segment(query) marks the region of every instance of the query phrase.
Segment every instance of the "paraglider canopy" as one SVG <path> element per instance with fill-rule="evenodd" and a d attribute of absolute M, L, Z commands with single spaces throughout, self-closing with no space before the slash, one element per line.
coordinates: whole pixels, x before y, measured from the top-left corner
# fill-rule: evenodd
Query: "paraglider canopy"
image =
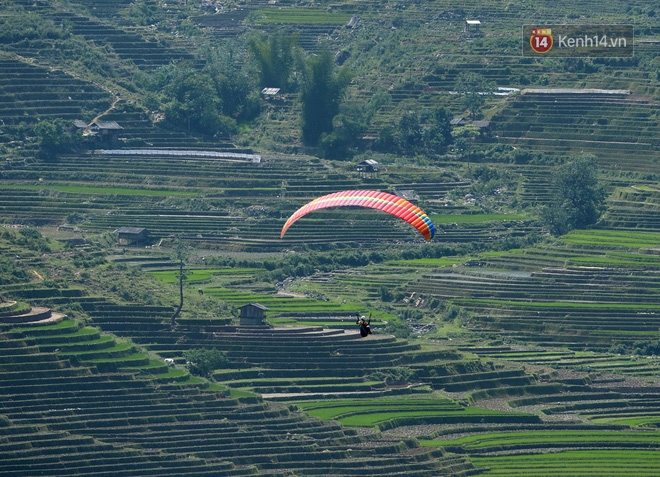
<path fill-rule="evenodd" d="M 300 218 L 313 211 L 325 208 L 343 206 L 358 206 L 381 210 L 404 220 L 417 229 L 428 242 L 433 237 L 436 231 L 433 223 L 424 211 L 407 200 L 392 194 L 378 191 L 362 190 L 355 190 L 351 191 L 344 191 L 326 195 L 313 200 L 296 211 L 286 222 L 281 232 L 282 238 L 289 227 Z"/>

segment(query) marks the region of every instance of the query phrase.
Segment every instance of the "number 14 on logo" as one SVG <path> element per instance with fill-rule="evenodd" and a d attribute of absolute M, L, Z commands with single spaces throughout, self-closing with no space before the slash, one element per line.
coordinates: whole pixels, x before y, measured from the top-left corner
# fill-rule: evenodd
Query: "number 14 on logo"
<path fill-rule="evenodd" d="M 535 52 L 540 53 L 547 53 L 551 49 L 553 44 L 553 40 L 551 34 L 551 29 L 537 29 L 531 29 L 530 43 L 531 47 Z"/>

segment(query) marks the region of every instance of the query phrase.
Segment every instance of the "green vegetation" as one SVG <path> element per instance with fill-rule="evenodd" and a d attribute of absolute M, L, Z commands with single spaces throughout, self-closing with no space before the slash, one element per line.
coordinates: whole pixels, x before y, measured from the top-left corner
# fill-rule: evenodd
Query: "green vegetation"
<path fill-rule="evenodd" d="M 208 376 L 211 371 L 224 368 L 228 362 L 225 354 L 216 348 L 208 349 L 202 348 L 200 349 L 192 349 L 185 353 L 184 356 L 189 363 L 190 370 L 193 374 L 201 376 Z"/>
<path fill-rule="evenodd" d="M 351 19 L 350 15 L 341 13 L 329 13 L 325 11 L 310 9 L 285 9 L 273 10 L 270 9 L 266 10 L 258 10 L 255 14 L 258 23 L 307 24 L 345 24 Z"/>
<path fill-rule="evenodd" d="M 439 215 L 431 214 L 430 218 L 432 219 L 435 224 L 464 223 L 475 223 L 497 221 L 506 221 L 510 220 L 515 221 L 531 220 L 531 217 L 513 214 L 478 214 L 456 215 Z"/>
<path fill-rule="evenodd" d="M 74 185 L 36 184 L 0 184 L 0 188 L 16 190 L 36 190 L 53 191 L 85 195 L 116 195 L 139 196 L 170 197 L 176 197 L 197 196 L 199 192 L 184 190 L 165 190 L 146 188 L 134 189 L 110 186 L 97 185 L 93 186 Z"/>
<path fill-rule="evenodd" d="M 453 8 L 445 2 L 264 2 L 42 1 L 14 0 L 0 6 L 0 414 L 0 468 L 9 475 L 127 475 L 312 475 L 658 475 L 659 361 L 660 224 L 657 8 L 648 1 L 571 4 L 484 2 Z M 561 23 L 635 24 L 634 58 L 520 57 L 520 25 L 530 18 L 554 18 Z M 309 200 L 338 190 L 384 190 L 407 198 L 431 215 L 438 233 L 428 244 L 403 222 L 377 211 L 345 208 L 313 212 L 280 239 L 285 219 Z M 266 326 L 241 326 L 237 310 L 250 302 L 258 324 L 263 310 Z M 115 232 L 122 227 L 147 229 L 149 240 L 141 244 Z M 371 316 L 373 333 L 362 339 L 355 323 L 355 313 Z M 471 17 L 482 21 L 479 29 L 464 22 Z M 281 88 L 277 94 L 260 93 L 264 87 Z"/>
<path fill-rule="evenodd" d="M 599 246 L 607 246 L 618 247 L 627 249 L 632 248 L 647 248 L 656 247 L 660 238 L 659 234 L 655 233 L 631 231 L 582 230 L 574 231 L 561 237 L 560 240 L 571 243 Z"/>
<path fill-rule="evenodd" d="M 47 158 L 52 159 L 58 154 L 70 152 L 82 144 L 82 137 L 69 132 L 67 126 L 63 120 L 59 119 L 53 120 L 44 120 L 39 122 L 34 128 L 34 132 L 38 138 L 41 152 Z"/>
<path fill-rule="evenodd" d="M 606 194 L 604 187 L 598 182 L 597 171 L 597 160 L 595 156 L 583 156 L 574 159 L 558 167 L 553 180 L 553 186 L 555 190 L 552 204 L 547 207 L 544 212 L 544 219 L 553 234 L 557 236 L 562 235 L 573 229 L 586 227 L 596 223 L 601 214 Z"/>
<path fill-rule="evenodd" d="M 295 313 L 334 312 L 350 316 L 360 307 L 358 304 L 346 303 L 340 304 L 308 298 L 296 298 L 288 296 L 249 293 L 223 288 L 204 288 L 204 294 L 215 297 L 234 305 L 239 305 L 251 302 L 257 302 L 267 307 L 274 313 L 280 313 L 284 312 Z"/>
<path fill-rule="evenodd" d="M 319 56 L 308 59 L 303 72 L 303 81 L 301 87 L 301 96 L 302 110 L 301 114 L 302 132 L 302 138 L 306 144 L 316 145 L 324 133 L 330 133 L 333 129 L 333 119 L 339 112 L 339 107 L 350 79 L 350 70 L 346 67 L 336 68 L 332 54 L 328 51 L 324 51 Z"/>
<path fill-rule="evenodd" d="M 328 400 L 321 402 L 301 402 L 295 403 L 310 415 L 324 419 L 334 419 L 347 426 L 370 427 L 382 423 L 389 422 L 392 426 L 398 419 L 402 422 L 431 423 L 440 421 L 451 422 L 470 422 L 476 420 L 484 421 L 494 416 L 519 416 L 524 415 L 519 413 L 502 412 L 472 407 L 464 407 L 449 399 L 438 397 L 429 399 L 425 394 L 404 399 L 388 398 L 376 398 L 366 401 L 362 398 L 351 401 L 344 401 Z"/>
<path fill-rule="evenodd" d="M 596 450 L 574 451 L 563 451 L 545 454 L 484 457 L 477 457 L 471 458 L 476 466 L 488 469 L 486 475 L 523 475 L 530 472 L 547 475 L 560 476 L 587 475 L 594 472 L 604 476 L 619 476 L 632 473 L 641 476 L 652 476 L 658 472 L 658 462 L 654 460 L 655 452 L 640 450 L 613 450 L 609 449 L 605 451 Z"/>
<path fill-rule="evenodd" d="M 210 280 L 217 275 L 240 274 L 252 274 L 256 272 L 263 271 L 263 269 L 251 268 L 228 268 L 226 269 L 201 269 L 203 270 L 190 269 L 186 270 L 184 281 L 187 282 L 205 282 Z M 178 273 L 172 270 L 167 270 L 165 271 L 149 271 L 148 273 L 153 276 L 166 283 L 173 283 L 178 282 Z"/>
<path fill-rule="evenodd" d="M 652 432 L 611 431 L 597 432 L 590 430 L 584 431 L 548 431 L 526 432 L 522 433 L 518 432 L 483 434 L 444 441 L 419 441 L 423 445 L 459 445 L 470 450 L 482 450 L 488 448 L 502 449 L 506 446 L 529 443 L 531 439 L 540 444 L 545 443 L 550 444 L 566 442 L 573 442 L 577 440 L 582 441 L 585 445 L 609 442 L 644 442 L 654 445 L 657 441 L 658 433 Z"/>
<path fill-rule="evenodd" d="M 269 37 L 271 38 L 262 37 L 252 39 L 249 44 L 249 50 L 251 54 L 255 59 L 258 65 L 260 73 L 260 87 L 280 88 L 282 92 L 286 92 L 295 87 L 292 76 L 294 71 L 294 63 L 297 61 L 300 54 L 297 47 L 297 40 L 298 36 L 295 34 L 285 35 L 280 32 Z"/>
<path fill-rule="evenodd" d="M 456 80 L 455 91 L 461 95 L 463 108 L 469 112 L 472 117 L 476 116 L 485 103 L 485 99 L 486 95 L 491 94 L 494 89 L 494 85 L 486 80 L 481 74 L 469 71 L 466 71 L 459 74 Z"/>

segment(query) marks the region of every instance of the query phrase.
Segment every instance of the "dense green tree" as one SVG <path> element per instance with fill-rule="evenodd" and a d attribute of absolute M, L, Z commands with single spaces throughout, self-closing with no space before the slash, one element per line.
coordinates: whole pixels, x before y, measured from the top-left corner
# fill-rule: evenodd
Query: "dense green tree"
<path fill-rule="evenodd" d="M 485 79 L 481 74 L 470 71 L 465 71 L 458 75 L 455 85 L 455 91 L 462 95 L 462 104 L 464 108 L 469 111 L 471 116 L 474 117 L 485 103 L 486 95 L 491 93 L 494 89 L 494 85 Z"/>
<path fill-rule="evenodd" d="M 398 141 L 401 152 L 412 155 L 422 144 L 423 135 L 420 114 L 416 111 L 407 111 L 403 113 L 398 122 Z"/>
<path fill-rule="evenodd" d="M 164 13 L 162 10 L 161 5 L 157 2 L 142 0 L 135 0 L 122 13 L 123 17 L 139 25 L 145 26 L 159 23 L 164 17 Z"/>
<path fill-rule="evenodd" d="M 216 348 L 196 348 L 185 352 L 184 355 L 189 364 L 190 372 L 195 375 L 202 376 L 208 376 L 212 371 L 225 368 L 228 362 L 226 354 Z"/>
<path fill-rule="evenodd" d="M 34 12 L 26 11 L 21 5 L 14 5 L 10 4 L 3 7 L 3 13 L 0 17 L 0 44 L 8 44 L 39 39 L 46 39 L 51 40 L 60 39 L 68 36 L 68 25 L 57 26 L 54 22 L 49 20 Z"/>
<path fill-rule="evenodd" d="M 176 126 L 210 135 L 231 135 L 237 131 L 237 121 L 254 117 L 259 112 L 259 101 L 254 82 L 250 78 L 250 72 L 234 60 L 241 54 L 232 45 L 223 50 L 207 50 L 206 55 L 206 65 L 201 70 L 190 63 L 184 62 L 171 63 L 152 72 L 140 73 L 136 76 L 136 80 L 147 92 L 145 99 L 149 109 L 163 111 L 167 120 Z"/>
<path fill-rule="evenodd" d="M 47 158 L 52 158 L 61 153 L 70 152 L 82 144 L 82 136 L 75 132 L 71 132 L 66 122 L 63 119 L 41 120 L 34 128 L 34 132 L 38 139 L 40 148 L 40 153 Z"/>
<path fill-rule="evenodd" d="M 168 83 L 165 90 L 169 100 L 162 106 L 168 120 L 176 124 L 184 125 L 189 131 L 193 129 L 198 130 L 206 134 L 212 135 L 218 132 L 227 133 L 231 131 L 221 131 L 221 112 L 222 102 L 214 88 L 214 84 L 210 76 L 204 74 L 199 74 L 191 68 L 183 70 L 176 70 L 175 81 Z"/>
<path fill-rule="evenodd" d="M 303 141 L 309 145 L 317 145 L 322 134 L 331 132 L 333 128 L 333 119 L 339 112 L 339 108 L 350 80 L 351 75 L 347 67 L 337 68 L 332 54 L 328 51 L 324 51 L 318 55 L 310 58 L 305 63 L 301 91 L 302 113 L 302 133 Z"/>
<path fill-rule="evenodd" d="M 248 120 L 258 115 L 260 106 L 259 99 L 259 93 L 255 79 L 256 73 L 248 62 L 242 61 L 246 53 L 237 44 L 230 42 L 223 46 L 223 48 L 209 49 L 205 55 L 207 61 L 204 71 L 212 78 L 217 94 L 221 100 L 221 113 L 226 116 L 238 120 Z"/>
<path fill-rule="evenodd" d="M 9 258 L 8 257 L 0 256 L 0 285 L 2 285 L 19 282 L 25 282 L 30 280 L 30 275 L 28 271 Z"/>
<path fill-rule="evenodd" d="M 364 116 L 358 109 L 353 111 L 339 114 L 333 119 L 333 130 L 329 133 L 323 133 L 319 139 L 318 146 L 322 157 L 341 160 L 348 159 L 352 157 L 359 144 L 359 141 L 367 130 L 368 125 Z"/>
<path fill-rule="evenodd" d="M 426 147 L 429 152 L 440 152 L 445 147 L 452 143 L 453 139 L 452 135 L 451 120 L 451 114 L 445 107 L 439 107 L 432 111 L 430 118 L 423 130 L 423 140 Z"/>
<path fill-rule="evenodd" d="M 553 188 L 553 202 L 543 210 L 543 219 L 553 235 L 561 235 L 575 228 L 587 227 L 597 222 L 603 210 L 603 206 L 606 195 L 605 188 L 599 183 L 597 175 L 597 161 L 594 155 L 583 155 L 567 162 L 557 167 L 554 173 Z"/>
<path fill-rule="evenodd" d="M 252 57 L 255 59 L 259 70 L 260 82 L 260 87 L 276 87 L 285 92 L 293 89 L 294 84 L 293 79 L 293 75 L 294 67 L 298 53 L 298 33 L 288 34 L 280 32 L 268 37 L 261 36 L 252 38 L 248 44 L 248 48 Z"/>
<path fill-rule="evenodd" d="M 398 123 L 394 126 L 386 126 L 380 131 L 378 140 L 374 146 L 377 150 L 385 152 L 395 152 L 408 155 L 424 153 L 441 153 L 447 146 L 453 142 L 449 111 L 442 106 L 433 110 L 424 110 L 420 112 L 412 109 L 406 110 L 401 114 Z"/>

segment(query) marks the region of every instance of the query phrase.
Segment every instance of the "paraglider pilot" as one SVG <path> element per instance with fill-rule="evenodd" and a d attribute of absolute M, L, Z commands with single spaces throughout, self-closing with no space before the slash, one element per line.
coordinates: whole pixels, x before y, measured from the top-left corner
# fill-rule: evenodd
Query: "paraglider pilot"
<path fill-rule="evenodd" d="M 368 321 L 365 315 L 361 316 L 360 316 L 359 312 L 356 312 L 356 322 L 360 327 L 360 333 L 362 337 L 366 337 L 369 334 L 371 334 L 370 323 L 371 316 L 370 314 Z"/>

